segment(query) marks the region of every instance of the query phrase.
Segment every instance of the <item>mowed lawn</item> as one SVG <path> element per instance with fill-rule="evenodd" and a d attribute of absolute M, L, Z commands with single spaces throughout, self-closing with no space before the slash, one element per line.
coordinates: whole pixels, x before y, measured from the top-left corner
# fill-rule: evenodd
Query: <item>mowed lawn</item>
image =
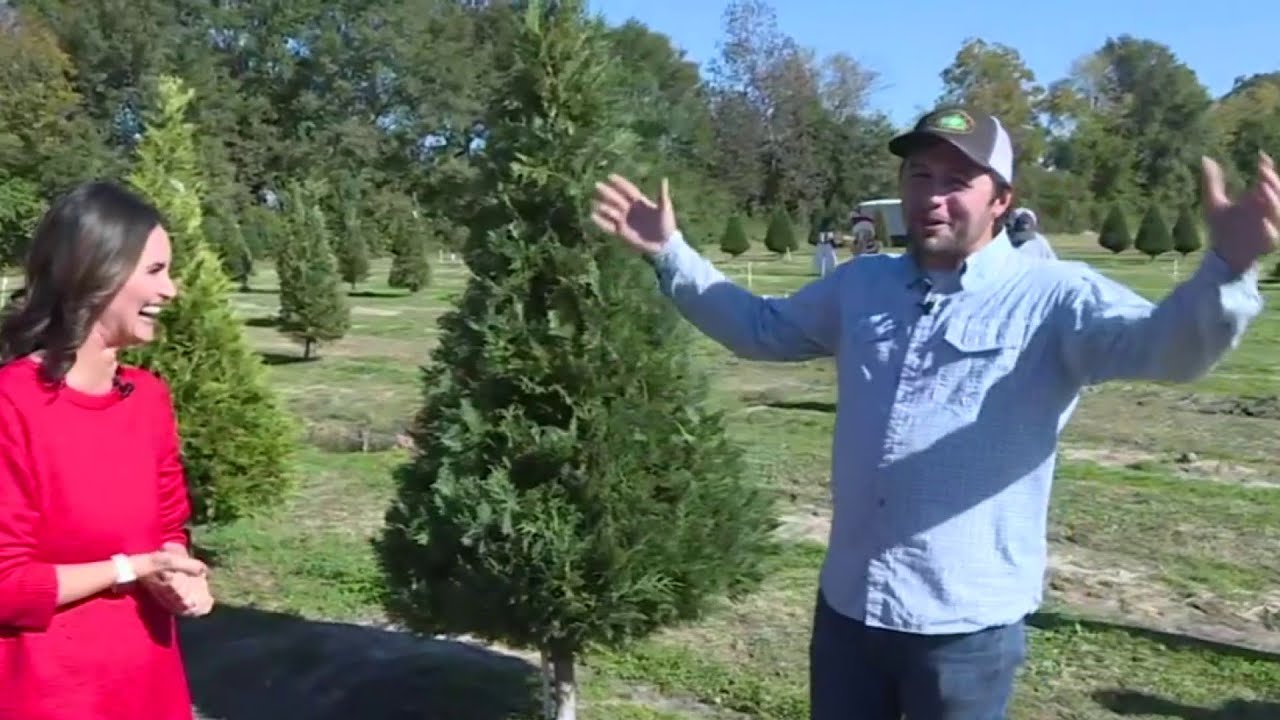
<path fill-rule="evenodd" d="M 1241 345 L 1210 377 L 1189 386 L 1121 382 L 1088 391 L 1066 436 L 1051 515 L 1052 565 L 1044 611 L 1031 618 L 1030 657 L 1020 679 L 1013 718 L 1273 718 L 1280 711 L 1280 470 L 1276 466 L 1280 379 L 1271 370 L 1280 355 L 1280 316 L 1268 308 Z M 464 285 L 466 268 L 445 259 L 434 267 L 434 285 L 414 296 L 385 288 L 386 264 L 352 294 L 353 330 L 313 362 L 299 362 L 301 351 L 270 326 L 277 304 L 273 276 L 263 272 L 235 301 L 253 341 L 267 360 L 272 381 L 309 430 L 298 460 L 305 481 L 283 511 L 197 534 L 214 558 L 220 607 L 210 618 L 184 624 L 188 658 L 197 704 L 207 718 L 505 718 L 537 701 L 527 683 L 534 664 L 468 645 L 418 639 L 387 626 L 378 601 L 380 583 L 369 545 L 391 492 L 391 472 L 406 456 L 395 440 L 419 402 L 419 370 L 437 339 L 435 320 Z M 629 649 L 595 652 L 584 659 L 582 717 L 592 720 L 700 718 L 807 718 L 806 669 L 809 625 L 829 511 L 827 483 L 835 378 L 831 361 L 776 366 L 737 360 L 704 340 L 697 348 L 715 377 L 714 399 L 732 412 L 732 431 L 748 454 L 751 470 L 769 481 L 783 499 L 787 545 L 764 588 L 690 627 L 674 628 Z M 1113 258 L 1085 236 L 1053 239 L 1061 255 L 1084 261 L 1155 300 L 1174 282 L 1172 257 L 1151 262 L 1131 251 Z M 713 254 L 727 272 L 765 293 L 785 294 L 812 278 L 808 247 L 786 260 L 755 253 L 732 261 Z M 1195 254 L 1178 264 L 1182 279 L 1200 262 Z"/>

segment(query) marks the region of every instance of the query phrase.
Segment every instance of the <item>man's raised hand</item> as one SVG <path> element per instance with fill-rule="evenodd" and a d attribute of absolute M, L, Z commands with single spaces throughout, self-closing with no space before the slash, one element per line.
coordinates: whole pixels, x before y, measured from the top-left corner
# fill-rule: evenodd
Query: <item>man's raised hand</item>
<path fill-rule="evenodd" d="M 597 183 L 592 218 L 596 225 L 606 232 L 620 238 L 635 250 L 648 255 L 656 254 L 676 230 L 674 211 L 670 200 L 667 180 L 663 178 L 658 203 L 653 202 L 630 181 L 623 177 L 615 174 L 609 176 L 607 181 Z"/>
<path fill-rule="evenodd" d="M 1255 186 L 1233 201 L 1227 195 L 1221 167 L 1208 157 L 1202 160 L 1203 171 L 1205 216 L 1212 246 L 1234 271 L 1243 272 L 1249 268 L 1261 257 L 1275 250 L 1280 234 L 1280 181 L 1272 157 L 1260 152 L 1258 175 Z"/>

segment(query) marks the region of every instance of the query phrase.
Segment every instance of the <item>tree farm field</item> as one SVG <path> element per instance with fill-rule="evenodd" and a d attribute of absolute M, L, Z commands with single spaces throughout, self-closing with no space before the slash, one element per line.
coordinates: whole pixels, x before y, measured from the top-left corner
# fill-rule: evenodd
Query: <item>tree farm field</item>
<path fill-rule="evenodd" d="M 1020 676 L 1012 718 L 1280 718 L 1280 388 L 1280 316 L 1269 306 L 1234 353 L 1207 378 L 1188 386 L 1123 381 L 1088 390 L 1064 438 L 1051 515 L 1050 568 L 1044 609 L 1030 619 L 1029 658 Z M 385 260 L 351 294 L 352 328 L 344 340 L 320 348 L 318 360 L 301 361 L 301 349 L 275 330 L 275 277 L 264 269 L 233 300 L 280 394 L 304 427 L 297 491 L 280 511 L 215 529 L 197 528 L 196 541 L 213 563 L 218 606 L 210 617 L 183 623 L 189 674 L 203 718 L 420 718 L 493 720 L 537 716 L 537 655 L 463 641 L 416 638 L 389 625 L 379 605 L 380 580 L 370 543 L 393 489 L 391 471 L 408 456 L 400 433 L 420 402 L 419 371 L 436 341 L 436 320 L 466 283 L 465 265 L 437 257 L 430 286 L 413 295 L 385 287 Z M 582 716 L 594 720 L 674 720 L 678 718 L 807 719 L 807 642 L 829 516 L 828 471 L 834 411 L 834 367 L 830 361 L 780 365 L 740 361 L 703 339 L 698 349 L 713 377 L 713 401 L 725 409 L 751 468 L 778 490 L 784 510 L 783 545 L 764 588 L 720 608 L 698 624 L 672 629 L 630 648 L 590 653 L 582 661 Z M 1059 255 L 1086 261 L 1152 300 L 1164 296 L 1174 281 L 1174 256 L 1150 260 L 1131 250 L 1113 257 L 1089 235 L 1052 238 Z M 766 255 L 755 238 L 753 250 L 735 260 L 710 251 L 722 269 L 761 293 L 784 294 L 813 277 L 808 247 L 785 259 Z M 1201 260 L 1195 253 L 1177 264 L 1184 279 Z M 1263 285 L 1270 306 L 1280 301 L 1280 289 Z"/>

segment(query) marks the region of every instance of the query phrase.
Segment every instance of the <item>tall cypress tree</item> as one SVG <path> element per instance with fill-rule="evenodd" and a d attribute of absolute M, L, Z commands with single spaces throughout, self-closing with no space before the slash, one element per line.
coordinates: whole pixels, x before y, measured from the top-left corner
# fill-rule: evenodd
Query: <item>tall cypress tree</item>
<path fill-rule="evenodd" d="M 268 385 L 259 356 L 250 347 L 230 301 L 231 286 L 217 255 L 208 247 L 203 230 L 202 201 L 197 192 L 203 185 L 195 158 L 194 127 L 184 120 L 185 108 L 192 96 L 177 78 L 161 77 L 154 107 L 146 116 L 148 127 L 138 149 L 138 161 L 129 179 L 132 185 L 152 200 L 166 217 L 166 228 L 172 240 L 179 296 L 162 311 L 159 340 L 127 354 L 127 360 L 149 368 L 168 381 L 181 430 L 183 458 L 193 503 L 193 516 L 199 522 L 223 522 L 274 506 L 286 495 L 295 480 L 290 469 L 295 427 Z"/>
<path fill-rule="evenodd" d="M 773 527 L 772 495 L 744 470 L 739 450 L 727 440 L 722 415 L 706 409 L 707 383 L 688 351 L 688 328 L 654 287 L 651 269 L 590 226 L 586 210 L 596 175 L 630 157 L 634 142 L 614 94 L 616 72 L 599 27 L 586 19 L 583 0 L 531 1 L 507 55 L 503 105 L 492 112 L 463 255 L 472 275 L 456 308 L 440 318 L 441 338 L 424 373 L 424 402 L 411 431 L 418 453 L 397 475 L 398 491 L 377 546 L 387 579 L 389 613 L 417 631 L 467 634 L 540 650 L 550 671 L 556 718 L 575 718 L 575 662 L 588 643 L 616 645 L 700 613 L 711 598 L 758 581 Z"/>

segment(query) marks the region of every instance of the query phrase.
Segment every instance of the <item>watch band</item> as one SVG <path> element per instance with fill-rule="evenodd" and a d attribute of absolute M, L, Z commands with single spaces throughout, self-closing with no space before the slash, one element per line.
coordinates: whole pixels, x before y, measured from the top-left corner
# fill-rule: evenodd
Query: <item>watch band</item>
<path fill-rule="evenodd" d="M 115 554 L 111 558 L 116 570 L 116 577 L 115 584 L 117 587 L 131 583 L 137 580 L 137 576 L 131 562 L 127 556 L 123 554 Z"/>

